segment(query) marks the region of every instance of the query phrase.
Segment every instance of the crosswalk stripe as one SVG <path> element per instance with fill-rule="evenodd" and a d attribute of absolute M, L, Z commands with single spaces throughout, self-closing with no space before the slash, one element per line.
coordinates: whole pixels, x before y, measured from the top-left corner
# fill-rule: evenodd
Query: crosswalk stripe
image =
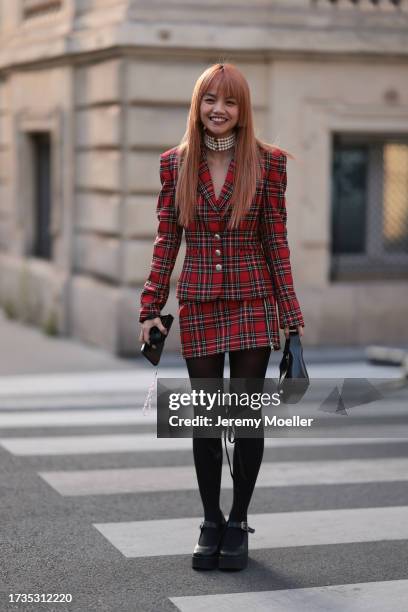
<path fill-rule="evenodd" d="M 148 369 L 66 373 L 54 373 L 43 375 L 38 374 L 34 375 L 1 376 L 0 399 L 2 401 L 13 398 L 34 397 L 39 395 L 50 396 L 58 394 L 74 395 L 80 393 L 95 394 L 102 394 L 106 392 L 146 392 L 153 375 L 153 370 Z M 309 364 L 308 371 L 311 379 L 315 380 L 321 378 L 340 380 L 344 378 L 366 378 L 371 380 L 378 379 L 397 379 L 401 377 L 401 368 L 391 368 L 371 365 L 363 362 L 359 363 Z M 183 364 L 178 367 L 161 367 L 159 378 L 163 380 L 167 378 L 177 378 L 189 381 L 187 370 Z M 277 380 L 277 364 L 268 366 L 267 377 Z M 230 374 L 229 367 L 225 367 L 224 378 L 228 379 Z M 358 368 L 359 376 L 354 375 Z"/>
<path fill-rule="evenodd" d="M 169 468 L 163 467 L 92 470 L 58 471 L 40 472 L 39 475 L 62 496 L 102 495 L 149 492 L 193 490 L 198 488 L 194 466 L 178 466 Z M 257 481 L 256 487 L 282 487 L 312 485 L 378 482 L 408 481 L 408 458 L 382 458 L 380 459 L 371 459 L 336 461 L 286 462 L 262 462 Z M 228 468 L 224 465 L 222 479 L 224 488 L 233 488 Z"/>
<path fill-rule="evenodd" d="M 408 580 L 389 580 L 391 581 L 345 584 L 340 584 L 318 587 L 286 589 L 268 591 L 229 593 L 214 595 L 207 595 L 176 597 L 170 597 L 169 600 L 182 612 L 206 612 L 212 609 L 222 612 L 246 612 L 251 609 L 260 612 L 298 612 L 302 610 L 309 612 L 326 612 L 330 611 L 353 612 L 382 612 L 386 611 L 399 612 L 406 612 L 408 596 Z"/>
<path fill-rule="evenodd" d="M 0 413 L 0 429 L 13 428 L 48 427 L 102 425 L 143 424 L 156 424 L 156 413 L 153 411 L 144 415 L 140 409 L 116 408 L 118 409 L 84 410 L 71 410 L 45 411 L 32 412 L 13 414 L 15 413 L 8 414 Z"/>
<path fill-rule="evenodd" d="M 146 369 L 145 371 L 137 370 L 87 372 L 37 375 L 1 376 L 0 397 L 1 401 L 11 398 L 34 397 L 41 394 L 46 396 L 60 394 L 72 395 L 77 393 L 98 394 L 106 392 L 123 392 L 147 391 L 153 371 Z M 160 378 L 183 378 L 187 374 L 180 368 L 162 368 Z"/>
<path fill-rule="evenodd" d="M 57 436 L 13 437 L 0 439 L 0 446 L 12 454 L 18 456 L 96 454 L 132 452 L 163 451 L 179 451 L 193 448 L 191 438 L 157 438 L 155 433 L 147 433 L 145 434 L 115 434 L 93 435 Z M 280 438 L 265 438 L 265 448 L 278 448 L 291 447 L 302 448 L 353 445 L 368 445 L 404 442 L 408 442 L 408 438 L 302 438 L 298 437 Z"/>
<path fill-rule="evenodd" d="M 157 409 L 152 409 L 143 414 L 141 409 L 143 402 L 139 400 L 139 404 L 133 404 L 126 406 L 122 404 L 115 407 L 108 403 L 106 408 L 101 405 L 89 404 L 88 410 L 86 405 L 76 409 L 74 405 L 64 408 L 37 406 L 37 409 L 0 409 L 0 429 L 11 428 L 59 426 L 71 425 L 114 424 L 133 423 L 140 424 L 157 422 Z M 365 406 L 356 408 L 349 412 L 348 423 L 352 422 L 353 417 L 369 422 L 374 419 L 382 419 L 391 425 L 395 417 L 404 417 L 408 423 L 408 407 L 404 404 L 387 405 L 386 412 L 383 406 Z M 285 417 L 297 414 L 318 419 L 326 419 L 330 417 L 313 407 L 305 406 L 305 410 L 281 411 L 278 416 Z M 272 417 L 274 413 L 270 411 L 263 414 Z M 400 419 L 399 424 L 404 425 Z"/>
<path fill-rule="evenodd" d="M 139 407 L 143 404 L 146 392 L 138 391 L 130 393 L 92 393 L 62 394 L 48 395 L 0 397 L 0 410 L 4 413 L 5 411 L 16 412 L 22 410 L 38 410 L 45 409 L 58 411 L 62 409 L 77 408 L 83 408 L 124 407 L 134 408 Z"/>
<path fill-rule="evenodd" d="M 271 548 L 339 544 L 386 540 L 401 540 L 408 539 L 408 506 L 397 507 L 346 509 L 257 514 L 249 517 L 249 524 L 257 530 L 250 535 L 249 546 L 251 550 Z M 127 558 L 190 554 L 202 517 L 94 524 L 95 528 L 117 549 Z"/>
<path fill-rule="evenodd" d="M 0 440 L 0 445 L 14 455 L 20 456 L 53 455 L 98 454 L 131 452 L 162 451 L 192 449 L 192 440 L 188 438 L 173 439 L 167 438 L 158 438 L 152 433 L 146 434 L 122 434 L 59 436 L 50 436 L 26 438 L 4 438 Z"/>

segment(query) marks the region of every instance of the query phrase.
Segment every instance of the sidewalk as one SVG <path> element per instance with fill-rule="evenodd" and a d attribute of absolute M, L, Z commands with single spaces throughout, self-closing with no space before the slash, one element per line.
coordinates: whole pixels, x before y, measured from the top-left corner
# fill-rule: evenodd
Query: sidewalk
<path fill-rule="evenodd" d="M 120 359 L 103 350 L 69 338 L 48 336 L 34 326 L 26 325 L 19 321 L 9 320 L 0 308 L 0 343 L 1 347 L 0 376 L 32 374 L 44 374 L 74 372 L 90 372 L 95 371 L 128 369 L 131 365 L 128 360 Z"/>

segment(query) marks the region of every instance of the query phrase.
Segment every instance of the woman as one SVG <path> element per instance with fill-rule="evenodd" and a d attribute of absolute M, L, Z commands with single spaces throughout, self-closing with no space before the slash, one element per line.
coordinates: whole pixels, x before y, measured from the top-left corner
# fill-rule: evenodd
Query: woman
<path fill-rule="evenodd" d="M 230 378 L 265 378 L 271 350 L 280 350 L 279 326 L 288 338 L 292 329 L 303 335 L 304 320 L 294 290 L 287 242 L 285 197 L 286 181 L 286 156 L 283 151 L 255 138 L 249 88 L 246 79 L 233 64 L 212 65 L 198 78 L 193 92 L 186 132 L 179 146 L 162 153 L 160 160 L 161 189 L 157 206 L 159 225 L 154 247 L 151 271 L 141 294 L 140 321 L 142 325 L 139 341 L 148 343 L 150 328 L 156 326 L 165 334 L 159 315 L 168 298 L 170 278 L 178 252 L 184 227 L 186 242 L 186 256 L 176 290 L 178 301 L 182 353 L 190 378 L 223 379 L 225 352 L 229 352 Z M 248 533 L 247 512 L 263 456 L 264 438 L 236 438 L 233 459 L 234 479 L 233 502 L 227 522 L 220 508 L 220 486 L 223 456 L 221 438 L 193 438 L 193 454 L 204 514 L 199 540 L 193 552 L 192 568 L 242 569 L 246 567 L 248 556 Z"/>

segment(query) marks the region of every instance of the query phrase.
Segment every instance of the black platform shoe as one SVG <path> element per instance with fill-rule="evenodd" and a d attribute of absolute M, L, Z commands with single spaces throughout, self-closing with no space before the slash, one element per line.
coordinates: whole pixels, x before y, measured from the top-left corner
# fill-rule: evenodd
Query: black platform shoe
<path fill-rule="evenodd" d="M 203 521 L 199 526 L 201 530 L 200 539 L 203 529 L 209 529 L 214 530 L 212 545 L 203 545 L 199 544 L 200 538 L 194 549 L 192 557 L 192 568 L 197 569 L 215 569 L 218 565 L 219 548 L 227 523 L 223 515 L 221 522 Z"/>
<path fill-rule="evenodd" d="M 246 521 L 239 522 L 229 521 L 223 535 L 227 534 L 229 529 L 240 529 L 243 531 L 242 538 L 239 544 L 235 546 L 229 545 L 225 542 L 226 538 L 224 536 L 219 553 L 219 569 L 233 569 L 240 570 L 246 568 L 248 561 L 248 532 L 254 533 L 255 529 L 251 528 Z"/>

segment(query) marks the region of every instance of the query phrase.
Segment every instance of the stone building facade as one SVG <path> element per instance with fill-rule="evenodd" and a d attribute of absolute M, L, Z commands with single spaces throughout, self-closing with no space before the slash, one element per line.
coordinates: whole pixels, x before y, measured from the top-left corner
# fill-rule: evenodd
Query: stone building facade
<path fill-rule="evenodd" d="M 178 144 L 184 132 L 193 85 L 206 66 L 221 60 L 237 63 L 250 83 L 258 136 L 290 150 L 297 159 L 288 162 L 288 229 L 295 286 L 306 320 L 305 344 L 363 344 L 369 342 L 399 343 L 407 341 L 408 257 L 408 0 L 251 0 L 25 0 L 0 0 L 0 303 L 9 314 L 53 333 L 67 334 L 122 355 L 139 353 L 139 294 L 149 270 L 157 221 L 155 209 L 159 187 L 159 153 Z M 184 258 L 184 238 L 173 274 L 171 294 L 164 312 L 178 313 L 173 290 Z M 179 347 L 176 316 L 175 332 L 168 338 L 169 348 Z"/>

